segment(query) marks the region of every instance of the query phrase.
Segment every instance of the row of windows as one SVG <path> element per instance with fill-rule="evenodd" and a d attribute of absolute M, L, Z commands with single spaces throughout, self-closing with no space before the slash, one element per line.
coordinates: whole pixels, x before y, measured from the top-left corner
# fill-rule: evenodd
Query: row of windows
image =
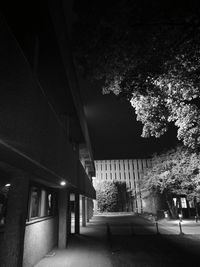
<path fill-rule="evenodd" d="M 126 169 L 126 165 L 124 161 L 122 162 L 124 163 L 120 162 L 115 162 L 114 160 L 114 164 L 110 162 L 111 163 L 105 162 L 104 163 L 104 164 L 101 162 L 99 163 L 98 161 L 95 165 L 97 171 L 100 170 L 102 171 L 103 169 L 103 164 L 105 167 L 105 169 L 106 171 L 110 169 L 110 170 L 115 169 L 113 170 L 117 170 L 117 164 L 120 171 L 122 166 L 124 170 Z M 147 161 L 144 163 L 141 159 L 140 164 L 141 162 L 141 168 L 144 169 L 147 165 Z M 130 169 L 130 164 L 128 160 L 127 162 L 127 167 L 129 171 Z M 137 160 L 136 163 L 137 167 L 135 168 L 139 169 L 139 164 Z M 134 165 L 133 163 L 131 164 L 133 169 L 134 169 Z"/>
<path fill-rule="evenodd" d="M 29 221 L 43 217 L 56 215 L 57 211 L 57 194 L 51 190 L 47 188 L 42 188 L 39 186 L 33 186 L 30 188 L 29 197 L 29 202 L 27 216 L 27 220 Z M 9 183 L 5 183 L 1 185 L 0 186 L 0 226 L 4 225 L 5 223 L 6 213 L 7 209 L 8 191 L 9 193 L 10 184 Z"/>
<path fill-rule="evenodd" d="M 101 178 L 101 179 L 105 178 L 106 180 L 111 179 L 109 180 L 116 179 L 117 179 L 117 175 L 116 171 L 114 174 L 110 173 L 99 173 L 99 176 L 98 174 L 97 178 Z M 123 177 L 125 181 L 127 177 L 130 181 L 131 179 L 131 177 L 130 172 L 126 173 L 124 171 L 123 176 Z M 119 178 L 121 181 L 122 177 L 122 173 L 120 172 L 117 174 L 119 174 Z M 133 177 L 135 180 L 134 174 Z"/>

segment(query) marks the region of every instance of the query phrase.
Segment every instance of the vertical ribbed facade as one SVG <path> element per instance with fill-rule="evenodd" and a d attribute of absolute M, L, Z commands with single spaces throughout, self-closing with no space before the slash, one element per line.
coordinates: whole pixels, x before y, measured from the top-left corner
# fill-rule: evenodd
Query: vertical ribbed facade
<path fill-rule="evenodd" d="M 134 197 L 134 211 L 139 213 L 143 212 L 142 197 L 139 182 L 143 173 L 145 169 L 151 166 L 151 160 L 149 159 L 113 159 L 109 160 L 96 160 L 95 163 L 96 175 L 94 183 L 95 187 L 99 182 L 104 180 L 111 181 L 117 181 L 126 182 L 127 189 L 131 190 Z"/>

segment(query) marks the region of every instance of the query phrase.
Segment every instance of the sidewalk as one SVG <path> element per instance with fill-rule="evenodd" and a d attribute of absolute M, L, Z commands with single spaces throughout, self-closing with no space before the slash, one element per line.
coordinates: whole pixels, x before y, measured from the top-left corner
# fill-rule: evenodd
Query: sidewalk
<path fill-rule="evenodd" d="M 35 267 L 113 267 L 109 257 L 110 256 L 110 252 L 107 246 L 106 241 L 106 225 L 104 224 L 96 217 L 95 219 L 91 220 L 91 222 L 87 224 L 87 227 L 81 227 L 80 231 L 81 235 L 74 235 L 70 238 L 68 247 L 63 250 L 55 249 L 40 261 Z"/>

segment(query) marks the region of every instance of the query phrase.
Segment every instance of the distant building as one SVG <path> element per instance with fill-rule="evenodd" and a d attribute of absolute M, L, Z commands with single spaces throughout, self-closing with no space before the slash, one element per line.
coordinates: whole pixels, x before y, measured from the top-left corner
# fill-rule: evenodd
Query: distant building
<path fill-rule="evenodd" d="M 133 198 L 132 205 L 129 206 L 127 210 L 141 213 L 146 210 L 147 205 L 143 199 L 141 190 L 139 184 L 142 175 L 145 169 L 151 166 L 151 159 L 112 159 L 110 160 L 95 160 L 96 177 L 93 178 L 93 184 L 96 189 L 99 182 L 106 180 L 109 181 L 117 181 L 126 182 L 127 190 L 131 191 Z"/>

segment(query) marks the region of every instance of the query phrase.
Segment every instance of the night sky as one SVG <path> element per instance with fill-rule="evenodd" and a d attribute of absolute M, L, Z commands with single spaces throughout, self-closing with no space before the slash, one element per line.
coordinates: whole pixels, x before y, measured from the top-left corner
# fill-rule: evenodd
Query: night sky
<path fill-rule="evenodd" d="M 82 100 L 83 98 L 85 112 L 88 125 L 95 159 L 111 159 L 144 158 L 151 156 L 152 154 L 174 146 L 177 142 L 176 133 L 176 128 L 172 127 L 162 138 L 144 138 L 140 137 L 142 130 L 142 124 L 136 120 L 136 116 L 133 109 L 128 101 L 124 99 L 119 99 L 112 94 L 108 95 L 103 95 L 101 92 L 101 86 L 97 83 L 93 84 L 85 83 L 82 80 L 81 85 Z"/>
<path fill-rule="evenodd" d="M 126 99 L 118 98 L 112 94 L 108 95 L 102 95 L 102 87 L 100 83 L 80 80 L 80 88 L 90 135 L 95 159 L 114 159 L 137 158 L 143 158 L 150 157 L 153 153 L 162 151 L 175 146 L 178 142 L 176 137 L 177 131 L 177 127 L 172 126 L 165 135 L 159 138 L 152 137 L 150 138 L 141 138 L 142 128 L 142 124 L 136 120 L 136 116 L 134 110 Z M 86 4 L 91 2 L 89 0 L 84 2 L 84 9 Z M 77 1 L 80 9 L 81 1 Z M 176 5 L 179 10 L 181 5 Z M 172 3 L 171 7 L 173 7 Z"/>

